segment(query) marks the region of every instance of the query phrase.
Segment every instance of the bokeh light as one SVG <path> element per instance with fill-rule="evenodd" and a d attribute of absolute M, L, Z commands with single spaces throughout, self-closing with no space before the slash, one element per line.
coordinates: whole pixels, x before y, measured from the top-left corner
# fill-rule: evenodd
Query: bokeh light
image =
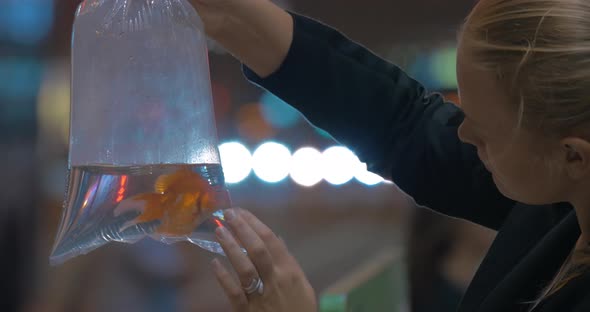
<path fill-rule="evenodd" d="M 252 170 L 252 156 L 249 150 L 243 145 L 237 142 L 228 142 L 220 145 L 219 148 L 222 165 L 226 183 L 231 184 L 240 182 L 247 178 Z"/>
<path fill-rule="evenodd" d="M 224 174 L 228 184 L 240 183 L 246 179 L 252 171 L 262 180 L 269 183 L 277 183 L 283 181 L 289 176 L 297 184 L 306 187 L 314 186 L 323 180 L 333 185 L 341 185 L 349 182 L 354 178 L 367 186 L 371 186 L 388 182 L 378 175 L 368 171 L 365 163 L 361 163 L 357 156 L 347 148 L 342 146 L 332 146 L 322 152 L 312 147 L 301 147 L 292 154 L 284 144 L 272 141 L 261 144 L 252 154 L 245 146 L 238 142 L 226 142 L 219 146 Z"/>
<path fill-rule="evenodd" d="M 358 171 L 361 163 L 356 155 L 346 147 L 338 146 L 334 146 L 325 150 L 322 155 L 322 163 L 324 174 L 324 179 L 328 182 L 334 185 L 340 185 L 350 181 Z"/>
<path fill-rule="evenodd" d="M 0 3 L 0 38 L 4 38 L 17 43 L 28 45 L 36 44 L 45 39 L 51 30 L 54 19 L 54 4 L 52 0 L 2 0 Z"/>
<path fill-rule="evenodd" d="M 295 109 L 271 93 L 267 92 L 264 92 L 260 99 L 261 111 L 263 117 L 271 126 L 278 128 L 286 128 L 294 126 L 301 118 L 300 113 Z"/>
<path fill-rule="evenodd" d="M 437 88 L 438 80 L 433 76 L 432 63 L 432 59 L 430 55 L 426 53 L 422 52 L 415 55 L 414 60 L 408 67 L 408 74 L 412 77 L 417 80 L 422 84 L 430 88 Z"/>
<path fill-rule="evenodd" d="M 297 184 L 308 187 L 312 186 L 318 183 L 323 179 L 322 160 L 322 153 L 314 148 L 308 147 L 304 147 L 297 150 L 292 156 L 292 162 L 290 176 Z"/>
<path fill-rule="evenodd" d="M 261 113 L 261 106 L 257 103 L 243 104 L 238 110 L 236 118 L 238 131 L 241 137 L 251 141 L 260 141 L 273 136 L 275 132 L 271 125 L 266 122 Z"/>
<path fill-rule="evenodd" d="M 374 173 L 368 171 L 366 163 L 361 163 L 358 170 L 355 175 L 355 178 L 360 182 L 366 185 L 371 186 L 384 182 L 384 179 L 380 176 Z"/>
<path fill-rule="evenodd" d="M 34 99 L 40 86 L 43 73 L 43 65 L 40 60 L 35 58 L 21 57 L 5 57 L 0 60 L 0 81 L 3 81 L 0 85 L 0 97 L 9 101 L 18 101 Z M 14 112 L 19 112 L 19 107 L 11 107 Z"/>
<path fill-rule="evenodd" d="M 253 154 L 253 169 L 256 175 L 262 180 L 271 183 L 275 183 L 284 179 L 289 175 L 292 157 L 291 153 L 287 147 L 279 143 L 273 142 L 265 142 L 257 148 Z"/>
<path fill-rule="evenodd" d="M 445 100 L 453 103 L 459 106 L 460 106 L 460 98 L 458 94 L 458 92 L 454 91 L 450 92 L 443 93 Z"/>
<path fill-rule="evenodd" d="M 60 144 L 67 145 L 69 139 L 70 95 L 70 82 L 67 67 L 62 64 L 57 64 L 52 66 L 45 72 L 37 100 L 37 116 L 40 134 L 45 140 L 56 139 Z"/>
<path fill-rule="evenodd" d="M 457 51 L 456 47 L 446 47 L 438 50 L 433 54 L 431 64 L 432 75 L 436 82 L 438 89 L 453 89 L 457 87 L 456 64 L 456 59 Z"/>

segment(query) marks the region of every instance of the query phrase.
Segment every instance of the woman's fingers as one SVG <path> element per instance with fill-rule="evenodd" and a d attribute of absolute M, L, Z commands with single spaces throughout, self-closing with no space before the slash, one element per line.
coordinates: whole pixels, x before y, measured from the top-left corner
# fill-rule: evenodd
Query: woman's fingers
<path fill-rule="evenodd" d="M 248 311 L 248 300 L 243 290 L 238 283 L 226 268 L 222 265 L 218 259 L 214 259 L 212 263 L 213 269 L 216 277 L 219 283 L 222 287 L 228 298 L 232 306 L 234 311 L 240 312 L 244 311 Z"/>
<path fill-rule="evenodd" d="M 317 302 L 314 291 L 298 263 L 289 253 L 283 241 L 276 236 L 272 231 L 252 214 L 244 210 L 233 209 L 224 211 L 227 222 L 227 229 L 218 229 L 219 240 L 230 261 L 240 276 L 246 276 L 253 266 L 260 274 L 264 287 L 256 290 L 262 290 L 262 295 L 254 293 L 250 296 L 245 294 L 244 287 L 252 281 L 247 278 L 240 277 L 242 286 L 217 261 L 213 263 L 215 273 L 226 294 L 227 294 L 236 312 L 252 311 L 277 311 L 288 312 L 317 311 Z M 243 247 L 247 249 L 248 253 L 244 254 L 235 239 L 241 240 Z M 226 230 L 231 229 L 231 234 Z"/>
<path fill-rule="evenodd" d="M 251 227 L 257 234 L 262 240 L 265 244 L 272 258 L 275 262 L 279 262 L 290 261 L 291 257 L 286 245 L 282 240 L 278 238 L 272 230 L 258 219 L 258 218 L 248 211 L 243 209 L 237 209 L 242 217 Z"/>
<path fill-rule="evenodd" d="M 242 243 L 248 254 L 249 255 L 242 255 L 250 259 L 256 268 L 262 279 L 268 281 L 271 279 L 273 271 L 273 259 L 265 243 L 246 221 L 234 209 L 230 209 L 224 212 L 228 225 L 236 236 Z"/>
<path fill-rule="evenodd" d="M 238 276 L 243 287 L 247 287 L 253 279 L 259 276 L 257 269 L 247 255 L 243 253 L 241 248 L 227 228 L 223 227 L 217 227 L 216 232 L 217 238 Z"/>

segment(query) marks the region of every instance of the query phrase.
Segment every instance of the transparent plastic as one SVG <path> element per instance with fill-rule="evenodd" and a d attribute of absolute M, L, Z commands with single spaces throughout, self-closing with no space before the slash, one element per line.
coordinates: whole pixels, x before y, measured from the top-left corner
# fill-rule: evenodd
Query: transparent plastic
<path fill-rule="evenodd" d="M 231 207 L 230 196 L 225 184 L 220 158 L 213 110 L 206 37 L 197 11 L 185 0 L 86 0 L 79 5 L 75 18 L 72 45 L 72 90 L 68 185 L 62 217 L 50 259 L 51 264 L 58 264 L 78 255 L 87 253 L 111 241 L 133 243 L 147 237 L 166 243 L 188 241 L 212 252 L 224 254 L 214 237 L 215 227 L 224 226 L 223 209 Z"/>

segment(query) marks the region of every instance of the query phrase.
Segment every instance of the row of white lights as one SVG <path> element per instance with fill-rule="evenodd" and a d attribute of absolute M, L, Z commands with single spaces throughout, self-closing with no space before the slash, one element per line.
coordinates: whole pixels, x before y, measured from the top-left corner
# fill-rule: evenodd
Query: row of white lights
<path fill-rule="evenodd" d="M 223 143 L 219 147 L 224 175 L 227 183 L 232 184 L 241 182 L 254 172 L 257 177 L 268 183 L 277 183 L 289 177 L 298 184 L 308 187 L 315 185 L 323 180 L 333 185 L 341 185 L 355 179 L 364 184 L 370 186 L 385 182 L 383 178 L 368 171 L 366 165 L 360 161 L 354 153 L 345 147 L 339 146 L 334 146 L 326 149 L 322 152 L 312 147 L 303 147 L 293 153 L 284 145 L 273 141 L 260 144 L 252 154 L 244 145 L 238 142 L 231 142 Z"/>

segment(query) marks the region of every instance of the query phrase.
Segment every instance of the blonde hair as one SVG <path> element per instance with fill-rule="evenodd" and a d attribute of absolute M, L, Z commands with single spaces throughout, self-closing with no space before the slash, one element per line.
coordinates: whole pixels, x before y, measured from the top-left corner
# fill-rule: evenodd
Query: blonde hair
<path fill-rule="evenodd" d="M 590 0 L 480 0 L 467 18 L 461 33 L 461 43 L 472 57 L 475 64 L 487 70 L 493 71 L 507 88 L 508 94 L 513 100 L 515 112 L 518 112 L 520 126 L 536 131 L 541 130 L 543 135 L 558 136 L 570 134 L 575 131 L 587 131 L 590 127 Z M 571 280 L 587 271 L 590 266 L 590 256 L 573 254 L 552 282 L 547 286 L 536 303 L 553 294 Z"/>
<path fill-rule="evenodd" d="M 541 130 L 548 134 L 563 134 L 579 127 L 590 125 L 590 1 L 584 0 L 481 0 L 467 18 L 462 30 L 461 42 L 467 47 L 478 65 L 495 72 L 506 84 L 510 95 L 515 101 L 515 107 L 524 126 Z"/>

